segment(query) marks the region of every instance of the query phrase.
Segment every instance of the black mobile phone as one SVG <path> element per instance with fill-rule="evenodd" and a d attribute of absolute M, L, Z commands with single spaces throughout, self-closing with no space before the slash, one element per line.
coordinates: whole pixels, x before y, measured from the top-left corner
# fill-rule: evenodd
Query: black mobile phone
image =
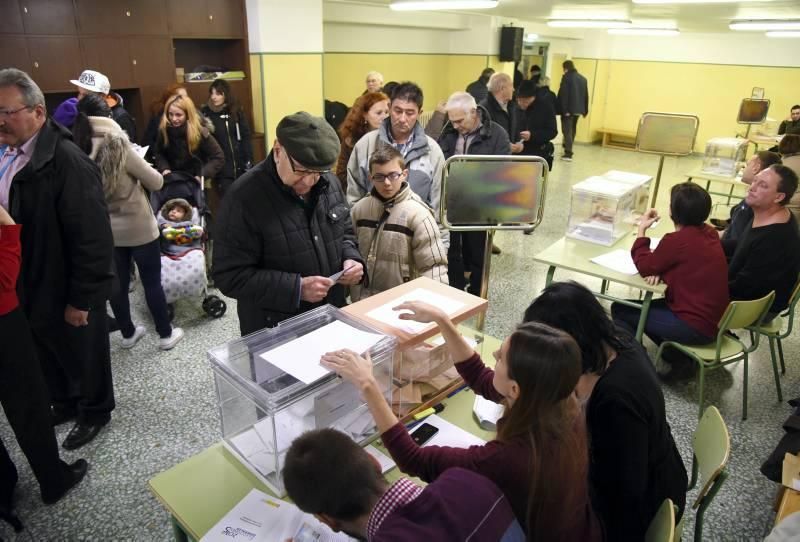
<path fill-rule="evenodd" d="M 417 445 L 421 446 L 431 439 L 439 430 L 438 428 L 428 423 L 422 423 L 418 428 L 413 431 L 410 435 L 414 441 Z"/>

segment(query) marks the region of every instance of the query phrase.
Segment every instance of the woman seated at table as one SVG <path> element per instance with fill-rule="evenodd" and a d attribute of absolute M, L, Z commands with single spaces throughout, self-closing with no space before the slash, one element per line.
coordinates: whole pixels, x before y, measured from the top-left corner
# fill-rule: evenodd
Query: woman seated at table
<path fill-rule="evenodd" d="M 505 413 L 498 423 L 497 438 L 483 445 L 460 448 L 441 446 L 418 446 L 392 411 L 373 375 L 371 362 L 348 350 L 329 353 L 322 357 L 322 365 L 336 372 L 361 390 L 380 431 L 382 440 L 400 469 L 429 483 L 450 467 L 461 467 L 480 473 L 496 483 L 508 498 L 521 525 L 527 526 L 528 540 L 600 541 L 602 534 L 589 502 L 588 489 L 588 457 L 586 429 L 574 391 L 580 372 L 580 351 L 574 340 L 565 333 L 538 323 L 523 324 L 503 342 L 500 350 L 494 353 L 496 364 L 495 370 L 487 368 L 441 309 L 422 302 L 405 302 L 394 309 L 410 311 L 400 318 L 426 323 L 436 322 L 445 340 L 448 350 L 460 375 L 475 392 L 492 401 L 506 405 Z"/>
<path fill-rule="evenodd" d="M 594 507 L 605 528 L 606 539 L 610 541 L 643 541 L 650 520 L 667 497 L 682 511 L 685 505 L 687 474 L 666 419 L 664 397 L 651 361 L 643 348 L 629 333 L 615 327 L 594 295 L 585 287 L 574 282 L 558 282 L 547 287 L 525 312 L 524 321 L 543 323 L 566 332 L 574 338 L 580 347 L 582 356 L 582 374 L 576 386 L 577 397 L 585 407 L 589 438 L 590 478 Z"/>
<path fill-rule="evenodd" d="M 710 213 L 712 203 L 709 194 L 696 184 L 685 182 L 671 187 L 670 214 L 676 232 L 666 234 L 652 251 L 647 233 L 650 226 L 660 218 L 656 210 L 651 209 L 642 216 L 631 254 L 637 269 L 647 282 L 654 285 L 661 281 L 667 284 L 666 297 L 652 301 L 645 325 L 645 334 L 657 344 L 667 340 L 693 345 L 707 344 L 714 341 L 718 332 L 717 325 L 729 302 L 726 259 L 717 233 L 710 225 L 704 224 Z M 695 369 L 694 361 L 674 349 L 666 349 L 663 358 L 673 367 L 664 377 L 667 381 L 691 377 Z M 612 303 L 611 310 L 614 322 L 634 334 L 642 312 L 640 308 L 617 303 Z"/>

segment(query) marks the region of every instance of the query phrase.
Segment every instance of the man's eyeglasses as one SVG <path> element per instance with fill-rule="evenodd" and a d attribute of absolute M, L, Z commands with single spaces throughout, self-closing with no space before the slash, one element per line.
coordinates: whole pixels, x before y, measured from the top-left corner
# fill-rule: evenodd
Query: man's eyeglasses
<path fill-rule="evenodd" d="M 387 179 L 393 182 L 397 180 L 402 176 L 402 172 L 395 171 L 387 174 L 375 173 L 370 178 L 373 182 L 378 183 L 384 183 Z"/>
<path fill-rule="evenodd" d="M 295 166 L 295 160 L 287 154 L 286 154 L 289 159 L 290 166 L 293 172 L 297 175 L 305 177 L 313 175 L 320 176 L 327 173 L 331 173 L 331 169 L 319 170 L 313 170 L 303 169 Z"/>
<path fill-rule="evenodd" d="M 6 119 L 17 113 L 27 109 L 33 109 L 29 106 L 24 106 L 14 110 L 0 110 L 0 119 Z"/>

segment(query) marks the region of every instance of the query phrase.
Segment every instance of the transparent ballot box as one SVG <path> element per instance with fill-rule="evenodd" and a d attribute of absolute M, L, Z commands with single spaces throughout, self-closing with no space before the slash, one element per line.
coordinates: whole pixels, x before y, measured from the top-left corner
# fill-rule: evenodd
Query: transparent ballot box
<path fill-rule="evenodd" d="M 623 172 L 611 171 L 604 175 L 591 177 L 574 185 L 572 189 L 570 212 L 567 229 L 567 236 L 573 238 L 609 246 L 631 231 L 647 208 L 647 201 L 652 178 L 648 176 Z"/>
<path fill-rule="evenodd" d="M 265 329 L 209 350 L 208 356 L 214 375 L 225 447 L 279 496 L 285 495 L 281 474 L 286 453 L 293 440 L 306 431 L 318 428 L 332 428 L 342 431 L 359 443 L 364 443 L 376 434 L 374 420 L 357 389 L 319 365 L 320 356 L 325 352 L 346 348 L 359 352 L 369 351 L 376 377 L 387 400 L 391 403 L 393 365 L 396 340 L 329 304 L 285 321 L 274 328 Z"/>
<path fill-rule="evenodd" d="M 737 164 L 745 161 L 748 144 L 748 140 L 739 138 L 711 138 L 706 144 L 702 167 L 702 172 L 729 177 L 734 177 L 737 169 Z"/>

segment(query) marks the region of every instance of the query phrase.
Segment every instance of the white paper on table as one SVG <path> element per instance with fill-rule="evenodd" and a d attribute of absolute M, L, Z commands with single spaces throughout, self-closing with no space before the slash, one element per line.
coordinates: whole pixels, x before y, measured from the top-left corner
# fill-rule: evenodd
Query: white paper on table
<path fill-rule="evenodd" d="M 424 419 L 424 422 L 436 427 L 440 430 L 427 442 L 422 447 L 431 445 L 457 447 L 464 448 L 476 445 L 484 445 L 486 441 L 447 421 L 435 414 Z"/>
<path fill-rule="evenodd" d="M 308 385 L 331 372 L 319 364 L 322 354 L 341 349 L 349 349 L 362 354 L 382 339 L 381 335 L 362 331 L 344 322 L 338 320 L 270 350 L 259 354 L 261 358 Z"/>
<path fill-rule="evenodd" d="M 364 449 L 367 453 L 377 460 L 381 467 L 381 472 L 385 473 L 395 467 L 396 463 L 388 456 L 384 454 L 373 445 L 367 445 Z"/>
<path fill-rule="evenodd" d="M 594 257 L 590 261 L 614 271 L 629 275 L 635 275 L 639 273 L 633 261 L 630 250 L 622 249 L 616 249 L 616 250 Z M 650 249 L 654 251 L 660 242 L 661 238 L 650 238 Z"/>
<path fill-rule="evenodd" d="M 250 542 L 284 542 L 288 539 L 292 539 L 296 542 L 306 541 L 323 542 L 349 542 L 354 540 L 342 533 L 335 533 L 312 516 L 304 513 L 293 504 L 272 497 L 256 489 L 252 489 L 247 495 L 201 538 L 200 542 L 228 542 L 233 539 Z"/>
<path fill-rule="evenodd" d="M 418 288 L 368 312 L 367 316 L 381 322 L 410 333 L 417 333 L 435 324 L 399 319 L 399 315 L 409 311 L 394 311 L 393 308 L 407 301 L 423 301 L 439 308 L 449 315 L 453 314 L 464 305 L 462 302 L 423 288 Z"/>

